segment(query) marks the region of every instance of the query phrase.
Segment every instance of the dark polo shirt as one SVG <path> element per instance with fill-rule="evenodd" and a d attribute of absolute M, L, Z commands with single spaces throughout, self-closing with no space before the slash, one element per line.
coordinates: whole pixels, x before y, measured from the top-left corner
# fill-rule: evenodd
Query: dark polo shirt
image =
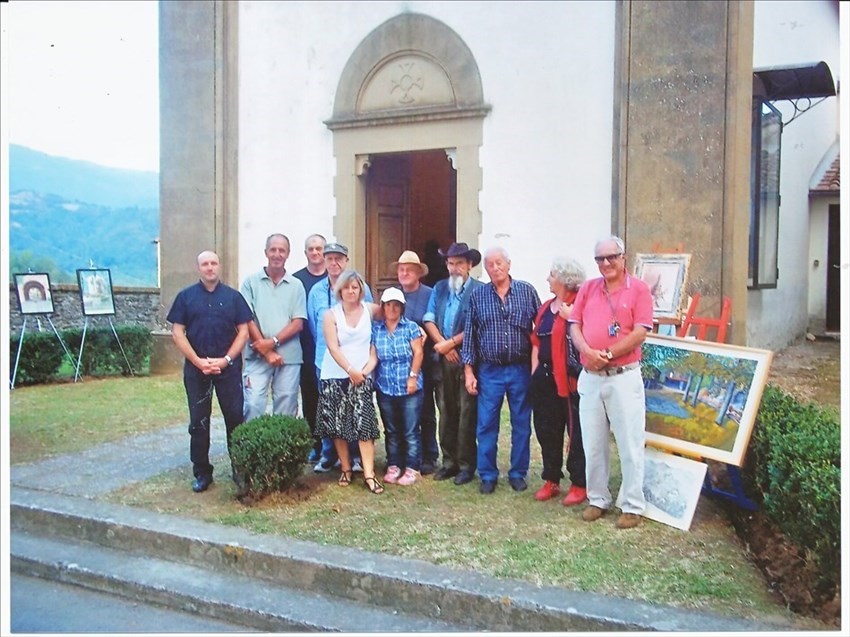
<path fill-rule="evenodd" d="M 211 293 L 200 281 L 182 290 L 177 295 L 167 317 L 167 321 L 185 326 L 188 340 L 199 357 L 219 358 L 225 356 L 237 333 L 237 326 L 250 321 L 253 317 L 251 310 L 244 298 L 238 291 L 220 282 Z"/>

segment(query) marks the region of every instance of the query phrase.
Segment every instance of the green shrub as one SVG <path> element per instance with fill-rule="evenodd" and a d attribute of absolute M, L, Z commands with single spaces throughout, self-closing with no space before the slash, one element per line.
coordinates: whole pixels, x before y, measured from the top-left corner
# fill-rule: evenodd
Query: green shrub
<path fill-rule="evenodd" d="M 793 543 L 811 552 L 823 576 L 829 583 L 836 584 L 840 581 L 841 504 L 840 425 L 832 413 L 814 404 L 803 404 L 777 388 L 768 385 L 763 395 L 744 468 L 748 486 L 762 502 L 764 511 Z"/>
<path fill-rule="evenodd" d="M 65 356 L 62 346 L 54 333 L 50 332 L 25 332 L 15 381 L 15 386 L 19 385 L 43 383 L 55 376 Z M 15 375 L 15 361 L 18 354 L 20 339 L 20 334 L 10 334 L 10 374 Z"/>
<path fill-rule="evenodd" d="M 306 420 L 290 416 L 264 415 L 238 426 L 232 435 L 230 453 L 233 467 L 240 475 L 249 494 L 260 497 L 269 493 L 288 489 L 302 473 L 306 459 L 313 443 L 312 437 Z"/>
<path fill-rule="evenodd" d="M 100 327 L 86 330 L 80 370 L 80 374 L 102 376 L 119 374 L 130 375 L 127 365 L 128 360 L 134 374 L 146 373 L 149 368 L 150 357 L 153 349 L 153 338 L 148 327 L 122 325 L 114 327 L 121 346 L 109 327 Z M 82 340 L 82 328 L 72 328 L 63 331 L 63 337 L 71 350 L 79 353 Z M 124 355 L 120 352 L 123 346 Z M 126 354 L 127 362 L 123 359 Z"/>

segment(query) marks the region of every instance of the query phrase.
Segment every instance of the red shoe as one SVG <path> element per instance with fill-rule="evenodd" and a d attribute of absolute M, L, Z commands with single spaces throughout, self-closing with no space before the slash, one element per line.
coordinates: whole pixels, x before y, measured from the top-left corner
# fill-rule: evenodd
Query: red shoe
<path fill-rule="evenodd" d="M 565 506 L 571 506 L 579 504 L 585 501 L 587 497 L 586 488 L 572 485 L 562 503 Z"/>
<path fill-rule="evenodd" d="M 542 487 L 536 492 L 535 497 L 536 501 L 546 501 L 559 494 L 560 490 L 559 484 L 551 481 L 546 481 Z"/>

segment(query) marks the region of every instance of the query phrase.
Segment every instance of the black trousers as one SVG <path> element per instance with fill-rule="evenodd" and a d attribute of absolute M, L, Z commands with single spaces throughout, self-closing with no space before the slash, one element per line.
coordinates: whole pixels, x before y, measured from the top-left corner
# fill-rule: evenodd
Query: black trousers
<path fill-rule="evenodd" d="M 558 483 L 564 476 L 563 470 L 565 434 L 569 439 L 569 448 L 566 465 L 572 484 L 581 487 L 586 487 L 586 467 L 579 418 L 579 397 L 578 393 L 565 397 L 558 396 L 553 373 L 549 364 L 540 364 L 533 375 L 531 390 L 535 433 L 542 452 L 543 465 L 542 480 Z"/>
<path fill-rule="evenodd" d="M 309 427 L 314 439 L 314 448 L 317 452 L 321 450 L 321 438 L 315 435 L 316 419 L 319 395 L 318 382 L 316 377 L 315 366 L 312 364 L 305 363 L 301 365 L 300 378 L 300 387 L 303 413 L 303 417 L 307 420 Z"/>
<path fill-rule="evenodd" d="M 243 401 L 241 364 L 235 364 L 226 368 L 220 375 L 205 375 L 193 365 L 187 362 L 184 366 L 184 386 L 186 390 L 190 419 L 188 431 L 190 435 L 190 456 L 193 466 L 193 473 L 195 477 L 205 476 L 212 477 L 214 467 L 209 462 L 211 412 L 212 408 L 212 396 L 214 390 L 225 422 L 227 441 L 227 448 L 229 454 L 232 431 L 243 422 Z"/>

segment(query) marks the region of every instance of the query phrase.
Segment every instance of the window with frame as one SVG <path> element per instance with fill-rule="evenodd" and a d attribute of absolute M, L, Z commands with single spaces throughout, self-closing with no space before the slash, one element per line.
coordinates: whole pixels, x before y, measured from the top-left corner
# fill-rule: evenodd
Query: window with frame
<path fill-rule="evenodd" d="M 764 99 L 754 97 L 753 111 L 750 236 L 748 274 L 748 288 L 753 289 L 776 288 L 778 280 L 778 252 L 779 230 L 781 138 L 783 126 L 781 112 Z"/>

